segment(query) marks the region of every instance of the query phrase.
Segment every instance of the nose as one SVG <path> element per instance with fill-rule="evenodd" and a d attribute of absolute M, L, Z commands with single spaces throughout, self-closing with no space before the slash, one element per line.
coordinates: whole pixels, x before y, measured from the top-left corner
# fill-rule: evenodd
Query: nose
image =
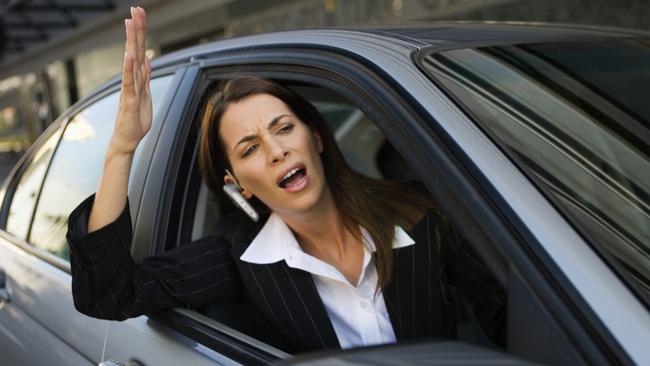
<path fill-rule="evenodd" d="M 289 152 L 283 144 L 276 139 L 272 138 L 268 142 L 270 163 L 275 164 L 285 159 Z"/>

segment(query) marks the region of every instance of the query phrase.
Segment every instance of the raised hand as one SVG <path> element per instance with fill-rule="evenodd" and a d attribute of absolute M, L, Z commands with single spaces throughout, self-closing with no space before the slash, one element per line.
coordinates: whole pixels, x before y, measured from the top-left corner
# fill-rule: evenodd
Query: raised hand
<path fill-rule="evenodd" d="M 131 19 L 125 19 L 126 41 L 121 89 L 121 94 L 118 113 L 111 144 L 115 152 L 122 153 L 133 153 L 138 144 L 149 130 L 152 122 L 152 104 L 150 90 L 151 65 L 145 53 L 146 15 L 144 9 L 137 7 L 131 7 Z"/>
<path fill-rule="evenodd" d="M 120 100 L 116 122 L 111 140 L 105 158 L 103 171 L 88 221 L 88 233 L 96 230 L 115 220 L 124 209 L 127 197 L 129 175 L 135 150 L 138 144 L 149 130 L 152 122 L 152 104 L 149 85 L 150 81 L 151 69 L 149 61 L 145 55 L 145 42 L 146 14 L 142 8 L 131 8 L 131 19 L 125 20 L 125 25 L 127 37 L 124 57 L 123 74 Z"/>

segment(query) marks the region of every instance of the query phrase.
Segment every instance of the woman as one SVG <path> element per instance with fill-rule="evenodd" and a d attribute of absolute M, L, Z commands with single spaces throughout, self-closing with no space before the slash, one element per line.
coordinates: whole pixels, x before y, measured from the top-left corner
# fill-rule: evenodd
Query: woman
<path fill-rule="evenodd" d="M 313 106 L 295 93 L 271 81 L 250 77 L 237 77 L 225 83 L 209 96 L 202 114 L 199 162 L 205 181 L 214 192 L 220 192 L 223 184 L 235 184 L 243 197 L 253 202 L 263 216 L 257 224 L 235 213 L 222 221 L 218 236 L 207 238 L 135 264 L 130 257 L 131 228 L 126 193 L 133 152 L 151 125 L 150 64 L 144 55 L 145 13 L 141 8 L 132 8 L 132 19 L 126 21 L 127 38 L 120 107 L 97 193 L 82 203 L 70 216 L 68 238 L 71 249 L 74 301 L 78 310 L 91 316 L 119 320 L 170 307 L 188 305 L 198 307 L 222 301 L 249 300 L 255 307 L 263 339 L 289 351 L 302 351 L 333 347 L 349 347 L 425 337 L 455 337 L 455 325 L 447 284 L 458 284 L 475 307 L 475 311 L 493 339 L 503 342 L 503 304 L 495 294 L 501 291 L 467 246 L 435 211 L 425 192 L 402 184 L 366 178 L 348 169 L 325 123 Z"/>

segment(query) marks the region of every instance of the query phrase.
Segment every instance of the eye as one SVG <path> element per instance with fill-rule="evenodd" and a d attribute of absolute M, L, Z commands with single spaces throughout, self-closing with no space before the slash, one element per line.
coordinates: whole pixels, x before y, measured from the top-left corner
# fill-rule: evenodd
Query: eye
<path fill-rule="evenodd" d="M 258 146 L 257 144 L 254 144 L 245 149 L 245 150 L 242 155 L 244 157 L 248 156 L 257 150 Z"/>
<path fill-rule="evenodd" d="M 289 123 L 278 130 L 278 133 L 281 134 L 286 134 L 290 133 L 293 129 L 295 124 Z"/>

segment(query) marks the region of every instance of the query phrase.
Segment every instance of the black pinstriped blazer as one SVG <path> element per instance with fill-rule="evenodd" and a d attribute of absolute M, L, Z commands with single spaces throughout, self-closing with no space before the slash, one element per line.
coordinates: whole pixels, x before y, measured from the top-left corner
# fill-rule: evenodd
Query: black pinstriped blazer
<path fill-rule="evenodd" d="M 69 219 L 68 239 L 71 251 L 72 288 L 75 307 L 82 313 L 104 319 L 120 320 L 176 306 L 200 307 L 224 301 L 250 301 L 257 313 L 261 328 L 265 328 L 265 340 L 290 352 L 294 352 L 341 347 L 310 273 L 289 267 L 284 261 L 271 264 L 252 264 L 239 259 L 265 222 L 255 223 L 239 215 L 233 215 L 223 220 L 218 236 L 208 237 L 157 256 L 150 257 L 137 265 L 130 257 L 131 221 L 126 208 L 116 221 L 93 233 L 86 234 L 87 218 L 94 199 L 92 195 L 75 209 Z M 503 344 L 505 332 L 505 308 L 504 293 L 467 244 L 451 229 L 438 224 L 433 215 L 428 215 L 409 232 L 416 245 L 395 249 L 393 277 L 383 293 L 397 340 L 406 340 L 433 337 L 453 338 L 455 334 L 455 313 L 446 293 L 451 285 L 459 288 L 472 305 L 487 334 L 498 343 Z"/>

